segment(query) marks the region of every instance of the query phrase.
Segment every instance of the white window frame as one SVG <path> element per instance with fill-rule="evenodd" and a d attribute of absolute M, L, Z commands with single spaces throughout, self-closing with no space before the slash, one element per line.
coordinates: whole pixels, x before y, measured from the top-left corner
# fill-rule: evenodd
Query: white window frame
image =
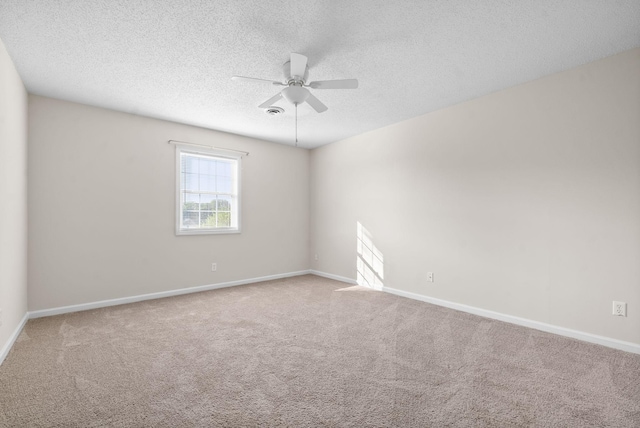
<path fill-rule="evenodd" d="M 242 155 L 214 149 L 203 149 L 186 146 L 176 145 L 176 217 L 176 235 L 193 235 L 226 234 L 241 233 L 241 165 Z M 232 193 L 232 225 L 234 218 L 234 208 L 235 210 L 235 220 L 236 226 L 227 227 L 205 228 L 182 228 L 182 207 L 183 203 L 182 199 L 181 184 L 182 177 L 181 170 L 181 157 L 182 153 L 205 156 L 227 160 L 233 160 L 236 162 L 235 175 L 235 180 Z"/>

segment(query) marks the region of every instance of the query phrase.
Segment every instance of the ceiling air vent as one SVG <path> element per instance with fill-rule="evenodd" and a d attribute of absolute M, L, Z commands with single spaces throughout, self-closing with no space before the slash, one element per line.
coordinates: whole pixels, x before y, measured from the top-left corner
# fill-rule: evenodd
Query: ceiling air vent
<path fill-rule="evenodd" d="M 275 116 L 284 113 L 284 109 L 280 107 L 274 106 L 270 106 L 266 108 L 265 111 L 268 115 Z"/>

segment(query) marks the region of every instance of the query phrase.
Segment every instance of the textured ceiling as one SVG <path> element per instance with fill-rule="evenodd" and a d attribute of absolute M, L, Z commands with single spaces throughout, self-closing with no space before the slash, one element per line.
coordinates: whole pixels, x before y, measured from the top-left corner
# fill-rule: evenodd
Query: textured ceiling
<path fill-rule="evenodd" d="M 294 108 L 283 99 L 276 103 L 287 111 L 281 116 L 269 116 L 256 107 L 279 91 L 276 86 L 230 81 L 235 74 L 283 81 L 282 65 L 293 51 L 309 57 L 309 80 L 357 78 L 361 86 L 355 90 L 312 90 L 330 109 L 319 115 L 306 104 L 299 107 L 299 146 L 316 147 L 400 121 L 623 51 L 640 46 L 640 0 L 550 0 L 520 1 L 498 0 L 313 1 L 165 0 L 67 0 L 49 1 L 1 0 L 0 5 L 0 37 L 5 44 L 27 88 L 31 93 L 230 132 L 287 144 L 294 144 Z"/>

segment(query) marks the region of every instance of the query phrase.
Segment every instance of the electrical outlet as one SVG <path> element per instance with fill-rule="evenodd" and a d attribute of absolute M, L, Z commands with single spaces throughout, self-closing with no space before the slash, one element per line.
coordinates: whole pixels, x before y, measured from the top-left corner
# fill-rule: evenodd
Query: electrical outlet
<path fill-rule="evenodd" d="M 613 315 L 616 316 L 621 316 L 626 317 L 626 302 L 614 301 L 613 302 Z"/>
<path fill-rule="evenodd" d="M 315 253 L 314 260 L 316 261 L 320 260 L 319 259 L 318 255 L 316 254 Z"/>
<path fill-rule="evenodd" d="M 212 263 L 211 266 L 211 271 L 214 272 L 212 271 L 217 271 L 217 263 Z"/>
<path fill-rule="evenodd" d="M 433 272 L 428 272 L 427 275 L 427 280 L 430 282 L 434 282 L 434 276 Z"/>

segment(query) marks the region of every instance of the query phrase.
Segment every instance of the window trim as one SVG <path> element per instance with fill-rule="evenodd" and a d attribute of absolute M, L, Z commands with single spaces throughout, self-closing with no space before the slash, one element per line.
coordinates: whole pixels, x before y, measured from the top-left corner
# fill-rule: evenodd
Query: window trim
<path fill-rule="evenodd" d="M 175 177 L 176 182 L 175 217 L 175 234 L 178 236 L 201 235 L 232 234 L 237 234 L 241 233 L 241 188 L 242 154 L 231 154 L 227 151 L 212 149 L 206 149 L 194 148 L 190 146 L 176 144 L 175 166 L 176 164 Z M 221 158 L 231 159 L 237 162 L 236 183 L 237 227 L 206 229 L 183 229 L 181 223 L 181 214 L 182 210 L 181 199 L 181 155 L 183 152 L 192 154 L 210 156 Z"/>

